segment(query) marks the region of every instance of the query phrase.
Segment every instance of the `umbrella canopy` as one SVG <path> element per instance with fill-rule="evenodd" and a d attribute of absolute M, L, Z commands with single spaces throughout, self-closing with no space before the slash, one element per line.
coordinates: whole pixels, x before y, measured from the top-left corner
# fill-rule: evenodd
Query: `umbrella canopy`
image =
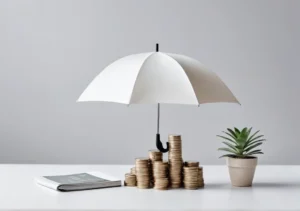
<path fill-rule="evenodd" d="M 100 101 L 113 102 L 127 104 L 146 104 L 159 103 L 182 104 L 187 104 L 198 105 L 204 103 L 226 102 L 239 103 L 236 98 L 229 89 L 216 74 L 204 67 L 201 63 L 196 60 L 186 56 L 175 54 L 156 52 L 136 54 L 124 57 L 114 62 L 105 68 L 88 86 L 78 99 L 79 102 L 88 101 Z"/>
<path fill-rule="evenodd" d="M 169 148 L 169 144 L 167 141 L 167 149 L 163 148 L 159 135 L 160 103 L 177 104 L 186 104 L 197 105 L 205 103 L 227 102 L 234 103 L 239 103 L 236 98 L 229 89 L 216 74 L 210 71 L 206 68 L 198 61 L 189 57 L 182 55 L 168 53 L 158 52 L 158 43 L 156 46 L 156 52 L 143 53 L 126 56 L 114 62 L 105 68 L 88 86 L 78 99 L 78 102 L 95 101 L 101 101 L 128 104 L 158 104 L 157 130 L 156 141 L 157 148 L 163 152 L 167 152 Z"/>

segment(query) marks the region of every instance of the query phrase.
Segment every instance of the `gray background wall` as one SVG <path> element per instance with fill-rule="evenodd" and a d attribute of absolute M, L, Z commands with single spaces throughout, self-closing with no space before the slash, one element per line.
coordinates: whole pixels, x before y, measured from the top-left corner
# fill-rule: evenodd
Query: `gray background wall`
<path fill-rule="evenodd" d="M 154 50 L 156 41 L 160 43 L 161 51 L 185 54 L 199 60 L 218 74 L 236 95 L 242 106 L 231 104 L 208 104 L 200 107 L 171 105 L 162 105 L 161 127 L 162 137 L 165 141 L 168 133 L 182 133 L 184 144 L 184 159 L 198 159 L 202 164 L 224 164 L 223 160 L 218 159 L 219 154 L 216 150 L 221 144 L 215 135 L 227 127 L 238 126 L 251 126 L 262 131 L 269 141 L 262 147 L 266 155 L 260 156 L 260 162 L 266 164 L 300 164 L 299 149 L 300 145 L 299 134 L 299 73 L 300 1 L 286 0 L 276 0 L 248 1 L 244 0 L 170 1 L 113 0 L 101 1 L 70 1 L 66 0 L 30 1 L 0 0 L 0 163 L 89 163 L 126 164 L 133 163 L 135 157 L 146 155 L 148 149 L 154 148 L 154 142 L 156 130 L 156 107 L 152 105 L 134 105 L 129 107 L 117 104 L 101 103 L 74 103 L 80 94 L 94 77 L 109 63 L 125 55 Z"/>

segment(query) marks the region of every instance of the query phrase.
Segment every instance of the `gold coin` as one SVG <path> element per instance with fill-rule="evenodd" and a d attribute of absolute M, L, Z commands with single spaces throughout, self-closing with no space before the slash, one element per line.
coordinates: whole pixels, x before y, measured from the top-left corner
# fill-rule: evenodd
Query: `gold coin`
<path fill-rule="evenodd" d="M 161 161 L 163 157 L 163 156 L 162 152 L 161 152 L 157 150 L 149 150 L 149 157 L 151 161 Z"/>
<path fill-rule="evenodd" d="M 199 162 L 197 161 L 185 161 L 184 164 L 184 166 L 191 167 L 199 167 Z"/>

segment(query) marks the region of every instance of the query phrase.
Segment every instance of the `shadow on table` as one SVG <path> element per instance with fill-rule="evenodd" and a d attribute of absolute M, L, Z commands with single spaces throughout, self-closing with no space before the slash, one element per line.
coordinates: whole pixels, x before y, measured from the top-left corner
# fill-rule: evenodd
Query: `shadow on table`
<path fill-rule="evenodd" d="M 300 188 L 300 183 L 288 183 L 272 182 L 260 182 L 256 183 L 253 183 L 252 187 L 256 189 L 257 188 L 262 188 L 266 189 L 273 188 Z"/>
<path fill-rule="evenodd" d="M 205 184 L 205 189 L 226 189 L 231 188 L 231 185 L 228 183 L 207 183 L 209 184 Z"/>
<path fill-rule="evenodd" d="M 253 187 L 235 187 L 233 186 L 229 183 L 213 183 L 205 184 L 205 189 L 233 189 L 231 190 L 238 189 L 246 189 L 250 188 L 255 189 L 261 189 L 259 188 L 266 189 L 275 189 L 282 188 L 287 189 L 291 188 L 291 189 L 295 188 L 299 188 L 300 190 L 300 183 L 292 183 L 268 182 L 254 182 L 252 186 Z"/>

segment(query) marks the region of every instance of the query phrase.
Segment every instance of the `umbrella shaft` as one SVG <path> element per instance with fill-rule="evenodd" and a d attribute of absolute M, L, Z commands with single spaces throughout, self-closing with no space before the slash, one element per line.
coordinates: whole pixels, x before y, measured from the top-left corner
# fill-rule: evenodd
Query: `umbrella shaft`
<path fill-rule="evenodd" d="M 158 103 L 157 112 L 157 134 L 159 134 L 160 120 L 160 103 Z"/>
<path fill-rule="evenodd" d="M 159 134 L 160 120 L 160 103 L 158 103 L 157 112 L 157 116 L 158 114 L 157 119 L 157 134 Z M 156 52 L 159 52 L 159 45 L 160 44 L 156 43 Z"/>

